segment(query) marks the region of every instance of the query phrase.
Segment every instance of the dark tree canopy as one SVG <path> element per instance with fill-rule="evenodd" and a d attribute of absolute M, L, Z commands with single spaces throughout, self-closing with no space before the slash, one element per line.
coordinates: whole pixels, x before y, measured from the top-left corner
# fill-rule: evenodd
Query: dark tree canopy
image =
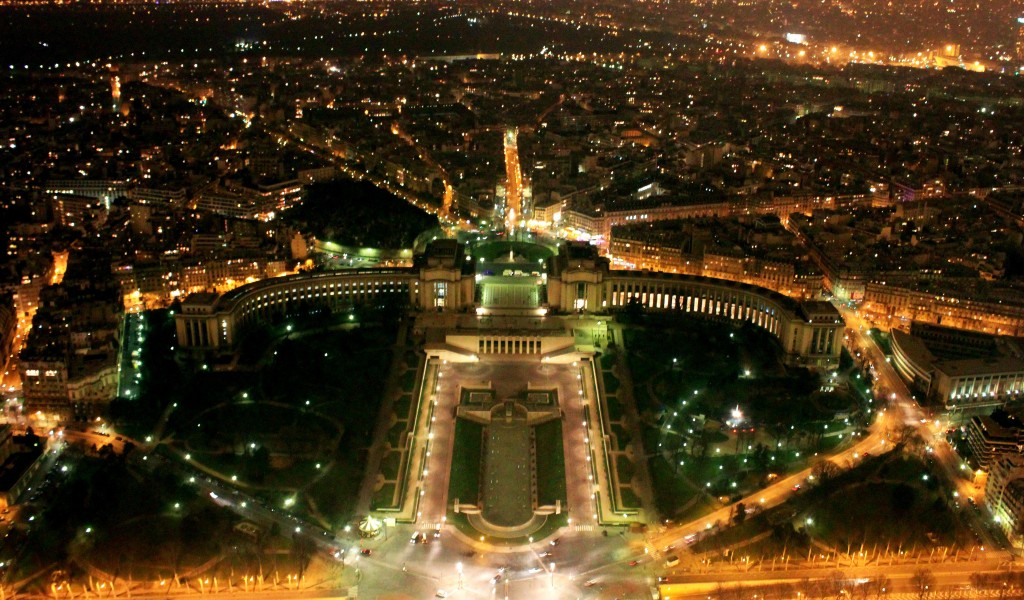
<path fill-rule="evenodd" d="M 284 220 L 305 233 L 311 233 L 318 239 L 345 245 L 392 249 L 412 247 L 414 240 L 420 233 L 438 226 L 437 218 L 413 206 L 401 199 L 365 181 L 339 180 L 312 185 L 308 188 L 306 197 L 302 204 L 285 212 L 283 216 Z"/>

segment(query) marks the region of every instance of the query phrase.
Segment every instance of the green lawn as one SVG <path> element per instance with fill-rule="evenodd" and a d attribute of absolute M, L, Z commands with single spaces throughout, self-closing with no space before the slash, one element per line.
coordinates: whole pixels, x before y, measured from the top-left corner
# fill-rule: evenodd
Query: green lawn
<path fill-rule="evenodd" d="M 677 477 L 673 468 L 662 456 L 652 456 L 648 463 L 654 494 L 654 500 L 658 511 L 665 517 L 675 517 L 684 506 L 694 498 L 698 493 Z"/>
<path fill-rule="evenodd" d="M 397 421 L 388 431 L 388 441 L 392 448 L 398 448 L 402 447 L 405 433 L 408 427 L 408 421 Z"/>
<path fill-rule="evenodd" d="M 618 378 L 612 375 L 610 371 L 602 371 L 602 375 L 604 380 L 604 386 L 606 394 L 616 394 L 620 386 L 620 382 Z"/>
<path fill-rule="evenodd" d="M 329 441 L 340 434 L 333 421 L 322 418 L 303 407 L 294 407 L 254 403 L 223 405 L 203 414 L 197 420 L 195 428 L 188 435 L 191 448 L 216 451 L 244 446 L 250 443 L 272 443 L 275 452 L 290 451 L 289 443 L 299 450 L 306 440 L 317 446 L 330 447 Z"/>
<path fill-rule="evenodd" d="M 615 396 L 605 396 L 605 403 L 607 411 L 608 421 L 620 421 L 623 415 L 623 408 L 621 404 Z"/>
<path fill-rule="evenodd" d="M 561 499 L 564 507 L 567 498 L 563 443 L 562 423 L 560 419 L 540 424 L 536 428 L 536 440 L 538 499 L 540 505 L 550 505 Z"/>
<path fill-rule="evenodd" d="M 401 377 L 401 387 L 404 392 L 408 393 L 412 393 L 415 387 L 417 379 L 417 370 L 406 370 Z"/>
<path fill-rule="evenodd" d="M 754 421 L 766 423 L 820 417 L 810 404 L 798 402 L 817 388 L 817 378 L 802 369 L 786 369 L 781 362 L 781 347 L 771 334 L 753 326 L 724 323 L 686 315 L 667 317 L 648 315 L 645 326 L 625 327 L 627 358 L 633 381 L 638 410 L 642 413 L 668 408 L 675 410 L 683 408 L 717 418 L 738 404 Z M 793 410 L 806 405 L 811 407 L 807 416 Z M 606 390 L 615 389 L 606 377 Z M 753 380 L 744 376 L 748 369 L 753 375 Z"/>
<path fill-rule="evenodd" d="M 640 385 L 634 382 L 633 391 L 633 396 L 635 400 L 638 411 L 641 413 L 654 408 L 654 404 L 648 391 L 646 386 Z"/>
<path fill-rule="evenodd" d="M 387 479 L 396 479 L 399 474 L 399 470 L 401 463 L 401 453 L 396 451 L 387 451 L 381 461 L 381 474 Z"/>
<path fill-rule="evenodd" d="M 561 528 L 567 526 L 567 521 L 568 515 L 565 511 L 560 514 L 548 516 L 543 526 L 531 535 L 536 542 L 542 540 L 556 533 Z M 520 544 L 527 540 L 511 540 Z"/>
<path fill-rule="evenodd" d="M 639 509 L 643 507 L 640 499 L 631 488 L 620 488 L 620 496 L 623 504 L 618 509 L 625 510 Z"/>
<path fill-rule="evenodd" d="M 304 489 L 303 496 L 307 495 L 315 501 L 319 512 L 333 524 L 343 523 L 352 519 L 359 488 L 363 477 L 366 457 L 364 451 L 353 456 L 347 449 L 339 449 L 329 471 L 310 486 Z"/>
<path fill-rule="evenodd" d="M 404 394 L 394 402 L 393 407 L 395 414 L 398 419 L 411 419 L 412 417 L 410 411 L 412 404 L 412 399 L 410 394 Z"/>
<path fill-rule="evenodd" d="M 611 426 L 611 431 L 614 435 L 614 439 L 616 440 L 616 448 L 619 450 L 625 450 L 632 439 L 632 436 L 626 431 L 625 427 L 618 423 L 613 423 Z"/>
<path fill-rule="evenodd" d="M 396 488 L 396 484 L 392 483 L 384 485 L 381 489 L 374 493 L 372 499 L 372 505 L 374 509 L 393 508 L 396 501 L 400 503 L 400 499 L 396 500 L 394 496 Z"/>
<path fill-rule="evenodd" d="M 635 473 L 635 468 L 631 460 L 626 455 L 618 454 L 615 461 L 618 477 L 619 484 L 629 484 L 631 481 Z"/>
<path fill-rule="evenodd" d="M 449 501 L 457 499 L 468 504 L 475 504 L 479 502 L 482 459 L 483 426 L 463 419 L 458 419 L 456 423 L 449 491 Z"/>
<path fill-rule="evenodd" d="M 562 527 L 566 527 L 568 523 L 568 515 L 565 511 L 560 514 L 549 515 L 542 526 L 530 536 L 510 538 L 487 537 L 486 542 L 498 546 L 517 546 L 530 543 L 532 537 L 532 542 L 539 542 L 558 532 Z M 455 513 L 449 510 L 446 521 L 463 533 L 475 539 L 480 538 L 480 532 L 471 526 L 465 513 Z"/>
<path fill-rule="evenodd" d="M 510 251 L 514 253 L 514 257 L 522 257 L 532 265 L 539 265 L 531 268 L 522 267 L 523 270 L 544 270 L 538 261 L 543 261 L 552 256 L 553 251 L 547 247 L 532 243 L 513 241 L 489 241 L 473 246 L 473 255 L 489 264 L 511 264 L 508 260 Z"/>

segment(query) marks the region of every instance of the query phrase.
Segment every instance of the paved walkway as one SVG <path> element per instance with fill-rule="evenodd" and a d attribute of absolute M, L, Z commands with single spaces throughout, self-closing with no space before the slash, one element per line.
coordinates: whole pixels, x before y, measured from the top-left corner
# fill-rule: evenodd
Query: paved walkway
<path fill-rule="evenodd" d="M 616 512 L 613 499 L 617 502 L 615 484 L 610 478 L 610 462 L 612 458 L 608 451 L 608 441 L 605 437 L 602 424 L 603 405 L 600 405 L 599 372 L 592 361 L 584 361 L 579 365 L 580 381 L 582 387 L 584 404 L 587 409 L 589 417 L 586 421 L 587 438 L 590 453 L 589 458 L 595 485 L 595 497 L 597 501 L 595 512 L 597 522 L 603 525 L 616 525 L 623 526 L 644 519 L 638 511 L 627 514 Z"/>

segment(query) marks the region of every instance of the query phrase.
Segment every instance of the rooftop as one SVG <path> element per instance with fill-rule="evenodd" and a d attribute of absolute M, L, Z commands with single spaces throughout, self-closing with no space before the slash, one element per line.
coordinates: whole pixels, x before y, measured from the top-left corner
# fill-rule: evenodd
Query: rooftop
<path fill-rule="evenodd" d="M 8 458 L 0 467 L 0 491 L 5 493 L 13 488 L 25 472 L 42 453 L 42 449 L 38 447 L 33 447 L 25 451 L 13 453 Z"/>

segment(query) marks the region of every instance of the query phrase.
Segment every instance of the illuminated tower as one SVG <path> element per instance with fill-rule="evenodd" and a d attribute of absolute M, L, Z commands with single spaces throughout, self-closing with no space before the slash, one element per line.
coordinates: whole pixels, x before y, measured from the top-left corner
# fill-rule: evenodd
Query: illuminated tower
<path fill-rule="evenodd" d="M 510 128 L 505 131 L 504 142 L 504 150 L 506 167 L 505 220 L 506 230 L 513 231 L 522 215 L 522 179 L 517 146 L 517 128 Z"/>

